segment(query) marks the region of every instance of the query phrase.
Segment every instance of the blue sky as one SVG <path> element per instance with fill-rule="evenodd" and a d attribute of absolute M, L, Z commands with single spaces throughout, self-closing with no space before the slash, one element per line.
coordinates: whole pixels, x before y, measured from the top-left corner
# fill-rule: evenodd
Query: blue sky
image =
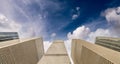
<path fill-rule="evenodd" d="M 1 16 L 0 31 L 18 31 L 20 35 L 23 35 L 20 37 L 31 37 L 35 36 L 40 37 L 42 36 L 44 39 L 45 40 L 60 39 L 67 40 L 65 39 L 77 38 L 81 38 L 86 40 L 90 40 L 90 38 L 92 38 L 93 34 L 91 33 L 96 33 L 95 37 L 96 36 L 100 36 L 102 34 L 97 32 L 104 32 L 106 33 L 102 35 L 105 36 L 112 36 L 119 37 L 119 35 L 117 35 L 120 29 L 119 30 L 120 25 L 119 14 L 116 15 L 116 17 L 113 13 L 112 15 L 109 14 L 115 11 L 119 11 L 117 12 L 119 13 L 120 0 L 1 0 L 0 5 L 0 12 Z M 118 31 L 114 30 L 116 32 L 110 32 L 113 31 L 113 28 L 119 28 L 116 30 Z M 2 21 L 5 21 L 3 24 Z M 87 34 L 89 36 L 86 36 Z M 7 28 L 10 27 L 12 28 Z M 109 35 L 112 34 L 114 35 Z M 85 33 L 86 35 L 84 35 Z"/>

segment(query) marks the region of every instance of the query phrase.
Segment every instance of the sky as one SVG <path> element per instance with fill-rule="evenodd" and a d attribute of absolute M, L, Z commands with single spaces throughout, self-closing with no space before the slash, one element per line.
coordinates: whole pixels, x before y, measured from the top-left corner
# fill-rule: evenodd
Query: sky
<path fill-rule="evenodd" d="M 113 32 L 115 37 L 119 37 L 120 35 L 116 35 L 119 30 L 120 18 L 119 20 L 120 14 L 119 16 L 120 10 L 120 0 L 1 0 L 0 5 L 0 30 L 1 32 L 10 31 L 14 31 L 18 32 L 21 38 L 32 37 L 43 37 L 43 39 L 47 41 L 51 41 L 55 39 L 59 39 L 66 40 L 72 38 L 80 38 L 84 39 L 88 41 L 93 41 L 89 39 L 91 38 L 90 37 L 96 36 L 91 33 L 104 31 L 106 32 L 110 30 L 117 29 L 117 31 Z M 105 34 L 102 35 L 105 36 L 112 36 L 107 33 L 107 35 Z M 100 36 L 99 34 L 98 36 Z M 86 36 L 87 35 L 89 36 Z"/>
<path fill-rule="evenodd" d="M 69 53 L 70 53 L 71 43 L 70 45 L 71 39 L 81 39 L 94 43 L 97 36 L 116 37 L 120 37 L 120 0 L 0 0 L 0 32 L 18 32 L 20 38 L 39 37 L 43 37 L 44 42 L 46 42 L 44 44 L 47 49 L 50 44 L 52 43 L 49 43 L 53 40 L 60 39 L 64 40 L 66 42 L 65 44 L 67 48 Z"/>

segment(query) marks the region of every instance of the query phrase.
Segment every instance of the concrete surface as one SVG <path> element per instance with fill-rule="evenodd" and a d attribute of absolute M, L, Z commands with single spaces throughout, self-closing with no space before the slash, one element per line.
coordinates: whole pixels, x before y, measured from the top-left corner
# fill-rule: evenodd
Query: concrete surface
<path fill-rule="evenodd" d="M 0 43 L 0 64 L 36 64 L 40 59 L 43 55 L 44 53 L 42 39 L 40 38 L 34 38 L 26 40 L 19 42 L 21 41 L 15 40 L 3 42 Z"/>
<path fill-rule="evenodd" d="M 95 44 L 106 47 L 107 48 L 120 52 L 120 38 L 116 38 L 106 37 L 96 37 L 96 41 Z"/>
<path fill-rule="evenodd" d="M 53 42 L 53 43 L 45 54 L 38 63 L 39 64 L 70 64 L 70 62 L 67 52 L 65 48 L 64 42 L 62 41 L 57 41 L 59 40 Z"/>
<path fill-rule="evenodd" d="M 52 45 L 51 45 L 46 53 L 47 54 L 67 54 L 66 48 L 65 47 L 64 42 L 59 41 L 61 42 L 56 41 L 55 42 L 54 41 Z"/>
<path fill-rule="evenodd" d="M 90 43 L 82 40 L 76 39 L 75 38 L 72 42 L 72 58 L 74 62 L 74 64 L 120 64 L 120 52 L 115 51 L 101 46 Z"/>

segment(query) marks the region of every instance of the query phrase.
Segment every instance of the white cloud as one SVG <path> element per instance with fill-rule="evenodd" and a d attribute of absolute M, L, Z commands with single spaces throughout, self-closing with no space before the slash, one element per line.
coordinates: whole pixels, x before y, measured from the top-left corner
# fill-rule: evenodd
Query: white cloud
<path fill-rule="evenodd" d="M 120 7 L 116 7 L 118 8 L 110 8 L 105 11 L 105 15 L 106 19 L 110 25 L 112 27 L 110 28 L 113 33 L 119 36 L 120 36 L 119 32 L 120 34 Z"/>
<path fill-rule="evenodd" d="M 120 7 L 118 7 L 116 11 L 119 16 L 120 14 Z"/>
<path fill-rule="evenodd" d="M 105 11 L 106 15 L 105 16 L 108 22 L 110 23 L 111 22 L 115 24 L 116 25 L 120 25 L 120 15 L 116 13 L 119 13 L 116 11 L 120 11 L 120 9 L 116 8 L 118 9 L 114 8 L 110 8 L 112 9 L 108 9 Z"/>
<path fill-rule="evenodd" d="M 46 53 L 48 49 L 52 43 L 49 41 L 45 41 L 43 42 L 44 44 L 44 50 Z"/>
<path fill-rule="evenodd" d="M 77 8 L 73 11 L 76 11 L 76 13 L 72 15 L 72 20 L 75 20 L 79 17 L 80 13 L 80 7 L 75 7 Z"/>
<path fill-rule="evenodd" d="M 10 20 L 5 16 L 2 14 L 0 14 L 0 32 L 18 32 L 21 27 L 22 26 L 14 21 Z"/>
<path fill-rule="evenodd" d="M 55 37 L 56 35 L 56 33 L 52 33 L 51 36 L 51 37 Z"/>
<path fill-rule="evenodd" d="M 67 36 L 69 40 L 70 39 L 82 39 L 90 42 L 93 43 L 95 42 L 95 38 L 98 36 L 102 36 L 111 37 L 118 37 L 116 34 L 112 33 L 112 32 L 109 28 L 107 29 L 98 28 L 96 31 L 91 31 L 90 28 L 83 26 L 81 26 L 79 27 L 73 31 L 72 35 L 70 31 Z"/>
<path fill-rule="evenodd" d="M 97 30 L 89 33 L 87 39 L 84 39 L 92 43 L 94 43 L 97 36 L 101 36 L 110 37 L 116 37 L 114 34 L 113 35 L 109 29 L 104 29 L 98 28 Z"/>
<path fill-rule="evenodd" d="M 80 7 L 76 7 L 76 10 L 79 11 L 80 9 Z"/>
<path fill-rule="evenodd" d="M 79 15 L 75 14 L 72 16 L 72 20 L 73 20 L 77 19 Z"/>
<path fill-rule="evenodd" d="M 77 39 L 82 38 L 82 39 L 86 38 L 89 33 L 90 33 L 90 29 L 89 28 L 84 26 L 81 26 L 79 27 L 72 32 L 74 33 L 69 32 L 67 36 L 69 39 Z"/>

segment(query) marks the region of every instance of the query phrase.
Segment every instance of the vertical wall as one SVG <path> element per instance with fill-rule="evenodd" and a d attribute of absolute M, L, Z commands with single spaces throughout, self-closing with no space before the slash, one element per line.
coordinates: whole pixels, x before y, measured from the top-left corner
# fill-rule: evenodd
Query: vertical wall
<path fill-rule="evenodd" d="M 120 38 L 116 38 L 106 37 L 97 37 L 96 40 L 95 44 L 106 47 L 110 49 L 115 50 L 119 52 L 120 52 Z"/>
<path fill-rule="evenodd" d="M 54 41 L 54 43 L 50 46 L 48 50 L 38 63 L 39 64 L 70 64 L 70 62 L 67 52 L 65 48 L 64 42 L 62 41 Z"/>
<path fill-rule="evenodd" d="M 72 42 L 72 58 L 74 62 L 74 64 L 120 64 L 120 52 L 115 51 L 104 47 L 93 44 L 90 43 L 82 40 L 76 39 L 75 38 Z"/>
<path fill-rule="evenodd" d="M 36 64 L 42 56 L 44 54 L 43 43 L 41 38 L 32 38 L 34 39 L 30 39 L 22 41 L 22 42 L 14 40 L 7 42 L 1 42 L 0 45 L 0 64 Z"/>

